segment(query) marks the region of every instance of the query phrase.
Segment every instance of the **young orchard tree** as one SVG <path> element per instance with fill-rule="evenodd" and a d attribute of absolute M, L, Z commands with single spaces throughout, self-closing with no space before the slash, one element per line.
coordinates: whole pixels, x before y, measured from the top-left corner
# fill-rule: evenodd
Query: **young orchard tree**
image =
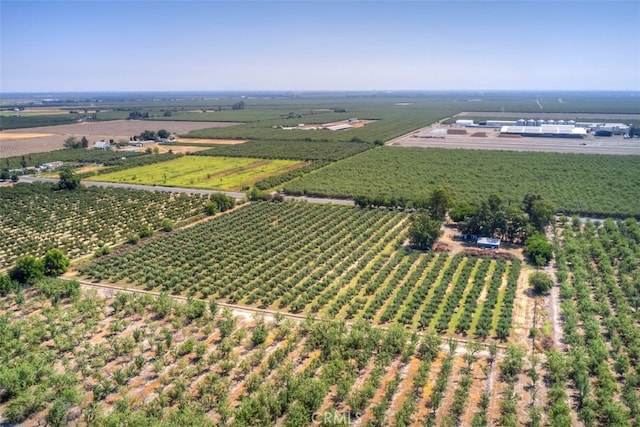
<path fill-rule="evenodd" d="M 529 283 L 536 293 L 541 295 L 548 293 L 551 289 L 553 285 L 553 279 L 547 274 L 539 271 L 532 273 L 529 277 Z"/>

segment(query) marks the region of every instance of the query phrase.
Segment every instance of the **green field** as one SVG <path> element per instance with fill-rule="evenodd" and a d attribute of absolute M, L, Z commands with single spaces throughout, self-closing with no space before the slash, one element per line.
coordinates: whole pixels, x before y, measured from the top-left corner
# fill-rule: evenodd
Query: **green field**
<path fill-rule="evenodd" d="M 526 194 L 539 194 L 551 200 L 559 210 L 569 213 L 578 213 L 601 216 L 640 216 L 640 199 L 631 196 L 640 194 L 640 156 L 597 155 L 453 149 L 379 147 L 340 161 L 290 182 L 283 187 L 288 193 L 350 198 L 362 195 L 377 196 L 407 200 L 426 200 L 435 187 L 444 186 L 452 187 L 459 200 L 474 202 L 487 199 L 490 194 L 496 194 L 505 200 L 519 203 Z"/>
<path fill-rule="evenodd" d="M 284 160 L 269 160 L 250 158 L 235 158 L 192 156 L 185 156 L 175 160 L 118 171 L 88 178 L 93 181 L 112 182 L 124 182 L 142 184 L 228 190 L 239 190 L 265 178 L 307 165 L 303 162 Z"/>

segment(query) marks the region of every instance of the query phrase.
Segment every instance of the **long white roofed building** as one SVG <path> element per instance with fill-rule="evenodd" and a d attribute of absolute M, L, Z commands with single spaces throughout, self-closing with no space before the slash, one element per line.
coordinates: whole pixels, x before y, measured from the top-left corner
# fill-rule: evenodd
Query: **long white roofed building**
<path fill-rule="evenodd" d="M 502 126 L 500 130 L 500 135 L 514 135 L 542 137 L 549 137 L 584 138 L 587 134 L 587 130 L 583 128 L 578 128 L 573 125 L 544 124 L 539 126 Z"/>

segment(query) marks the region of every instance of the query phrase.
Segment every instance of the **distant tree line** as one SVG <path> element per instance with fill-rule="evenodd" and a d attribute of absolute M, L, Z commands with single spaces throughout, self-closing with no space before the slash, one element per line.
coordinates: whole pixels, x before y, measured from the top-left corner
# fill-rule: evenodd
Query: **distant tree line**
<path fill-rule="evenodd" d="M 132 136 L 131 140 L 140 141 L 156 140 L 161 139 L 168 139 L 171 133 L 164 129 L 161 129 L 156 132 L 151 130 L 144 130 L 141 134 Z"/>
<path fill-rule="evenodd" d="M 362 208 L 376 208 L 380 207 L 401 208 L 421 210 L 427 210 L 435 219 L 444 220 L 446 211 L 454 205 L 455 201 L 455 196 L 452 189 L 444 187 L 437 187 L 427 199 L 406 199 L 401 197 L 389 196 L 368 196 L 366 195 L 354 197 L 354 201 L 356 205 Z"/>
<path fill-rule="evenodd" d="M 71 149 L 88 148 L 89 144 L 89 142 L 85 135 L 79 141 L 75 136 L 74 138 L 73 136 L 68 138 L 64 141 L 63 145 L 65 149 Z"/>
<path fill-rule="evenodd" d="M 131 112 L 130 112 L 128 116 L 129 121 L 130 120 L 134 120 L 145 119 L 149 117 L 149 113 L 147 111 L 143 112 L 137 111 L 139 110 L 135 110 Z"/>
<path fill-rule="evenodd" d="M 43 258 L 39 258 L 29 255 L 19 258 L 15 266 L 10 269 L 6 275 L 0 275 L 0 296 L 4 296 L 9 293 L 18 291 L 22 286 L 29 285 L 33 285 L 45 276 L 58 276 L 66 272 L 70 265 L 70 261 L 63 251 L 57 248 L 54 248 L 47 251 Z"/>

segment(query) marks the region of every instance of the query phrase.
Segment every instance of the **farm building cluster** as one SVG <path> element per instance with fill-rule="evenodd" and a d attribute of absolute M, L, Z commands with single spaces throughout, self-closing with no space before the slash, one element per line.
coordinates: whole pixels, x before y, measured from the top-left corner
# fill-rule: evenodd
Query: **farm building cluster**
<path fill-rule="evenodd" d="M 472 120 L 456 120 L 455 125 L 459 127 L 472 128 L 490 128 L 499 129 L 500 135 L 508 136 L 512 135 L 532 137 L 552 137 L 583 138 L 590 133 L 596 136 L 609 137 L 615 135 L 624 135 L 626 139 L 632 136 L 632 126 L 621 123 L 610 123 L 576 122 L 575 120 L 529 119 L 520 119 L 518 120 L 489 120 L 476 122 Z"/>
<path fill-rule="evenodd" d="M 344 130 L 361 127 L 374 121 L 372 120 L 363 120 L 356 118 L 350 118 L 342 121 L 320 124 L 299 124 L 296 126 L 274 126 L 274 128 L 278 128 L 286 130 L 320 130 L 324 129 L 334 131 Z"/>

